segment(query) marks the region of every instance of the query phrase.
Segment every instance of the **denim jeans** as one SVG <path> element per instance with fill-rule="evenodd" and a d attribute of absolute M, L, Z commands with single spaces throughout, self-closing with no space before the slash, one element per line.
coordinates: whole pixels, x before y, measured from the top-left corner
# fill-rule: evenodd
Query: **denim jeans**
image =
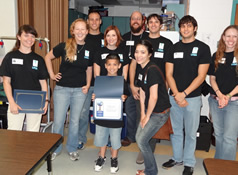
<path fill-rule="evenodd" d="M 133 96 L 134 95 L 132 95 L 128 97 L 125 103 L 125 110 L 127 117 L 127 137 L 130 141 L 135 142 L 135 137 L 138 125 L 140 121 L 140 104 L 139 100 L 135 100 Z M 129 89 L 130 91 L 130 88 Z"/>
<path fill-rule="evenodd" d="M 218 108 L 218 101 L 212 97 L 210 96 L 208 100 L 209 100 L 210 113 L 211 113 L 213 124 L 215 134 L 216 146 L 215 158 L 220 159 L 232 160 L 236 160 L 237 141 L 238 133 L 238 101 L 229 101 L 228 105 L 223 108 Z"/>
<path fill-rule="evenodd" d="M 139 124 L 136 135 L 136 139 L 138 146 L 140 149 L 144 158 L 145 171 L 143 172 L 147 175 L 156 175 L 158 174 L 158 170 L 155 158 L 150 146 L 149 142 L 151 139 L 155 134 L 164 124 L 168 119 L 169 113 L 170 112 L 168 112 L 164 114 L 160 113 L 152 113 L 148 122 L 142 130 L 142 128 L 140 124 Z"/>
<path fill-rule="evenodd" d="M 92 99 L 91 100 L 92 96 L 92 95 L 94 88 L 93 86 L 89 88 L 87 96 L 85 101 L 83 107 L 80 117 L 79 122 L 79 142 L 87 143 L 85 142 L 87 142 L 87 138 L 86 136 L 88 128 L 89 120 L 89 115 L 90 107 Z"/>
<path fill-rule="evenodd" d="M 56 85 L 54 92 L 53 99 L 54 97 L 54 118 L 53 129 L 53 133 L 57 133 L 62 135 L 63 137 L 65 118 L 66 120 L 66 114 L 69 107 L 70 107 L 69 128 L 68 133 L 68 137 L 66 146 L 68 153 L 77 151 L 78 142 L 79 120 L 80 116 L 83 106 L 87 94 L 82 93 L 82 88 L 73 88 L 58 86 Z M 62 150 L 62 143 L 56 150 L 55 152 L 58 153 Z"/>
<path fill-rule="evenodd" d="M 185 166 L 194 167 L 196 162 L 195 155 L 194 156 L 196 145 L 196 141 L 197 131 L 199 126 L 200 118 L 201 104 L 202 106 L 201 96 L 190 98 L 186 98 L 188 105 L 185 107 L 179 107 L 172 96 L 170 96 L 170 102 L 172 106 L 170 112 L 171 121 L 174 134 L 171 134 L 171 139 L 173 151 L 173 155 L 172 159 L 176 161 L 177 162 L 181 162 L 183 161 Z M 185 139 L 184 136 L 184 132 L 185 134 Z"/>
<path fill-rule="evenodd" d="M 121 146 L 121 132 L 122 128 L 112 128 L 104 127 L 97 125 L 96 126 L 96 131 L 94 139 L 94 145 L 98 147 L 102 147 L 107 145 L 108 143 L 108 139 L 110 136 L 110 140 L 112 148 L 112 149 L 116 150 L 120 148 Z"/>

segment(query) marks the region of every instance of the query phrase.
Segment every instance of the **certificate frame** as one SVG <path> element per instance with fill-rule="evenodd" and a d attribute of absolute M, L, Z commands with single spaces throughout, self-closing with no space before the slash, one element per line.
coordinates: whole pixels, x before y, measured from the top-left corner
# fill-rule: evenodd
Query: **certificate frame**
<path fill-rule="evenodd" d="M 28 90 L 23 90 L 15 89 L 14 92 L 14 99 L 17 104 L 23 109 L 18 111 L 20 112 L 18 113 L 44 113 L 44 111 L 43 109 L 45 105 L 46 95 L 46 91 L 42 91 Z"/>
<path fill-rule="evenodd" d="M 93 111 L 94 120 L 122 120 L 122 111 L 123 103 L 121 98 L 96 98 L 94 101 L 93 106 L 94 110 Z"/>

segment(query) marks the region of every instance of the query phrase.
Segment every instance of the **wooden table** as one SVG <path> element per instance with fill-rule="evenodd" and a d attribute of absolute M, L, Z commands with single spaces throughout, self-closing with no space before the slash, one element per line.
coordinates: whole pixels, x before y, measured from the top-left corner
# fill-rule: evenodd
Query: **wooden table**
<path fill-rule="evenodd" d="M 32 174 L 33 170 L 43 161 L 47 159 L 47 165 L 48 173 L 51 174 L 51 154 L 63 140 L 62 136 L 58 134 L 46 133 L 33 132 L 19 131 L 14 131 L 10 130 L 0 129 L 0 174 L 5 175 L 19 175 Z"/>
<path fill-rule="evenodd" d="M 208 158 L 203 160 L 203 165 L 207 174 L 208 175 L 237 175 L 238 173 L 238 161 L 224 160 L 220 159 Z"/>

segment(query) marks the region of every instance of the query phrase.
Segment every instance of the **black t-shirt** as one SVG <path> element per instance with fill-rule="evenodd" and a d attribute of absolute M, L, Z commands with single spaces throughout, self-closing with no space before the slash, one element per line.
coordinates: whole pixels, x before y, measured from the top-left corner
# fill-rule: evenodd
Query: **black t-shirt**
<path fill-rule="evenodd" d="M 153 62 L 161 69 L 164 75 L 165 75 L 165 55 L 168 51 L 171 46 L 172 48 L 173 43 L 168 39 L 162 36 L 161 36 L 157 38 L 150 38 L 148 35 L 147 37 L 143 37 L 142 39 L 147 40 L 152 44 L 153 48 L 153 54 L 150 59 Z"/>
<path fill-rule="evenodd" d="M 94 51 L 94 55 L 96 51 L 102 49 L 100 48 L 104 47 L 104 35 L 105 34 L 101 33 L 97 35 L 88 34 L 85 40 L 85 42 L 92 46 L 92 47 Z M 92 86 L 94 86 L 94 80 L 95 82 L 94 76 L 92 76 L 91 85 Z M 93 55 L 92 59 L 94 57 Z"/>
<path fill-rule="evenodd" d="M 1 76 L 6 76 L 11 78 L 11 82 L 12 90 L 16 89 L 29 90 L 41 90 L 41 86 L 39 82 L 39 80 L 47 79 L 49 77 L 45 63 L 43 58 L 39 55 L 33 52 L 26 54 L 23 53 L 18 50 L 16 50 L 8 53 L 3 60 L 1 67 Z"/>
<path fill-rule="evenodd" d="M 150 61 L 142 70 L 141 68 L 139 73 L 140 77 L 138 81 L 140 81 L 140 86 L 143 90 L 145 93 L 145 105 L 146 109 L 148 108 L 148 104 L 150 96 L 154 94 L 150 94 L 150 87 L 156 84 L 158 84 L 158 100 L 157 100 L 155 108 L 154 107 L 153 112 L 158 113 L 162 112 L 167 109 L 171 107 L 171 105 L 169 101 L 169 98 L 163 74 L 159 67 L 154 63 Z"/>
<path fill-rule="evenodd" d="M 224 57 L 219 61 L 217 70 L 215 72 L 215 66 L 214 62 L 216 57 L 216 53 L 213 54 L 212 60 L 213 60 L 211 64 L 210 65 L 208 73 L 210 75 L 214 75 L 216 78 L 216 82 L 220 91 L 224 94 L 227 94 L 231 92 L 238 84 L 238 75 L 236 71 L 237 61 L 236 62 L 236 57 L 234 56 L 234 52 L 230 52 L 228 53 L 224 53 Z M 216 93 L 212 90 L 211 94 L 217 95 L 216 94 Z M 237 96 L 238 96 L 238 94 L 234 95 Z"/>
<path fill-rule="evenodd" d="M 123 39 L 122 45 L 124 45 L 126 52 L 127 56 L 128 54 L 129 60 L 129 65 L 131 61 L 131 59 L 135 59 L 134 55 L 135 51 L 135 48 L 138 43 L 142 38 L 147 36 L 148 38 L 148 32 L 144 32 L 140 35 L 134 35 L 130 32 L 125 33 L 122 37 Z M 127 82 L 130 83 L 129 75 L 129 71 L 128 70 L 128 75 Z M 138 74 L 136 71 L 136 75 L 135 78 Z M 138 67 L 139 67 L 138 63 L 137 66 Z M 137 68 L 136 69 L 137 71 Z"/>
<path fill-rule="evenodd" d="M 209 46 L 204 43 L 200 41 L 195 39 L 193 42 L 189 43 L 184 43 L 181 41 L 177 42 L 173 47 L 172 46 L 166 54 L 166 62 L 168 62 L 173 63 L 174 67 L 173 72 L 173 76 L 175 80 L 177 88 L 179 92 L 183 92 L 192 82 L 198 75 L 198 68 L 200 64 L 210 64 L 211 62 L 211 55 Z M 201 84 L 200 86 L 188 95 L 187 98 L 192 97 L 200 96 L 201 94 Z M 170 89 L 170 94 L 172 94 L 172 92 Z"/>
<path fill-rule="evenodd" d="M 108 54 L 118 54 L 120 58 L 120 61 L 122 65 L 120 69 L 118 71 L 118 75 L 122 75 L 123 66 L 127 65 L 129 62 L 128 56 L 126 54 L 125 50 L 123 48 L 125 47 L 120 46 L 115 49 L 116 50 L 111 50 L 106 47 L 101 48 L 98 52 L 95 53 L 94 57 L 94 61 L 99 67 L 100 65 L 100 75 L 107 75 L 107 71 L 105 67 L 105 63 L 106 57 Z"/>
<path fill-rule="evenodd" d="M 72 63 L 65 59 L 66 55 L 65 47 L 65 43 L 61 43 L 59 44 L 53 48 L 53 53 L 55 57 L 61 57 L 62 59 L 60 66 L 59 72 L 62 74 L 62 78 L 57 82 L 56 83 L 57 85 L 65 87 L 81 87 L 86 85 L 86 71 L 88 67 L 88 66 L 92 66 L 92 59 L 93 53 L 92 46 L 87 43 L 83 45 L 77 45 L 77 57 L 75 54 L 75 59 Z"/>
<path fill-rule="evenodd" d="M 100 126 L 111 128 L 119 128 L 124 126 L 124 124 L 123 120 L 94 120 L 94 123 Z M 125 80 L 124 81 L 124 85 L 123 83 L 124 89 L 122 90 L 124 90 L 123 94 L 129 96 L 130 92 L 129 94 L 129 90 Z"/>

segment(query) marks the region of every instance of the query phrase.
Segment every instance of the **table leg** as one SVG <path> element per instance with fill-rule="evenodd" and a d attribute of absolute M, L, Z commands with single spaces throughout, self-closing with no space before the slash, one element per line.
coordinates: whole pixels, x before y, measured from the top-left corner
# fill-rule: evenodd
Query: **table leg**
<path fill-rule="evenodd" d="M 51 155 L 50 153 L 47 157 L 47 165 L 48 175 L 51 175 L 52 173 L 52 164 L 51 159 Z"/>

